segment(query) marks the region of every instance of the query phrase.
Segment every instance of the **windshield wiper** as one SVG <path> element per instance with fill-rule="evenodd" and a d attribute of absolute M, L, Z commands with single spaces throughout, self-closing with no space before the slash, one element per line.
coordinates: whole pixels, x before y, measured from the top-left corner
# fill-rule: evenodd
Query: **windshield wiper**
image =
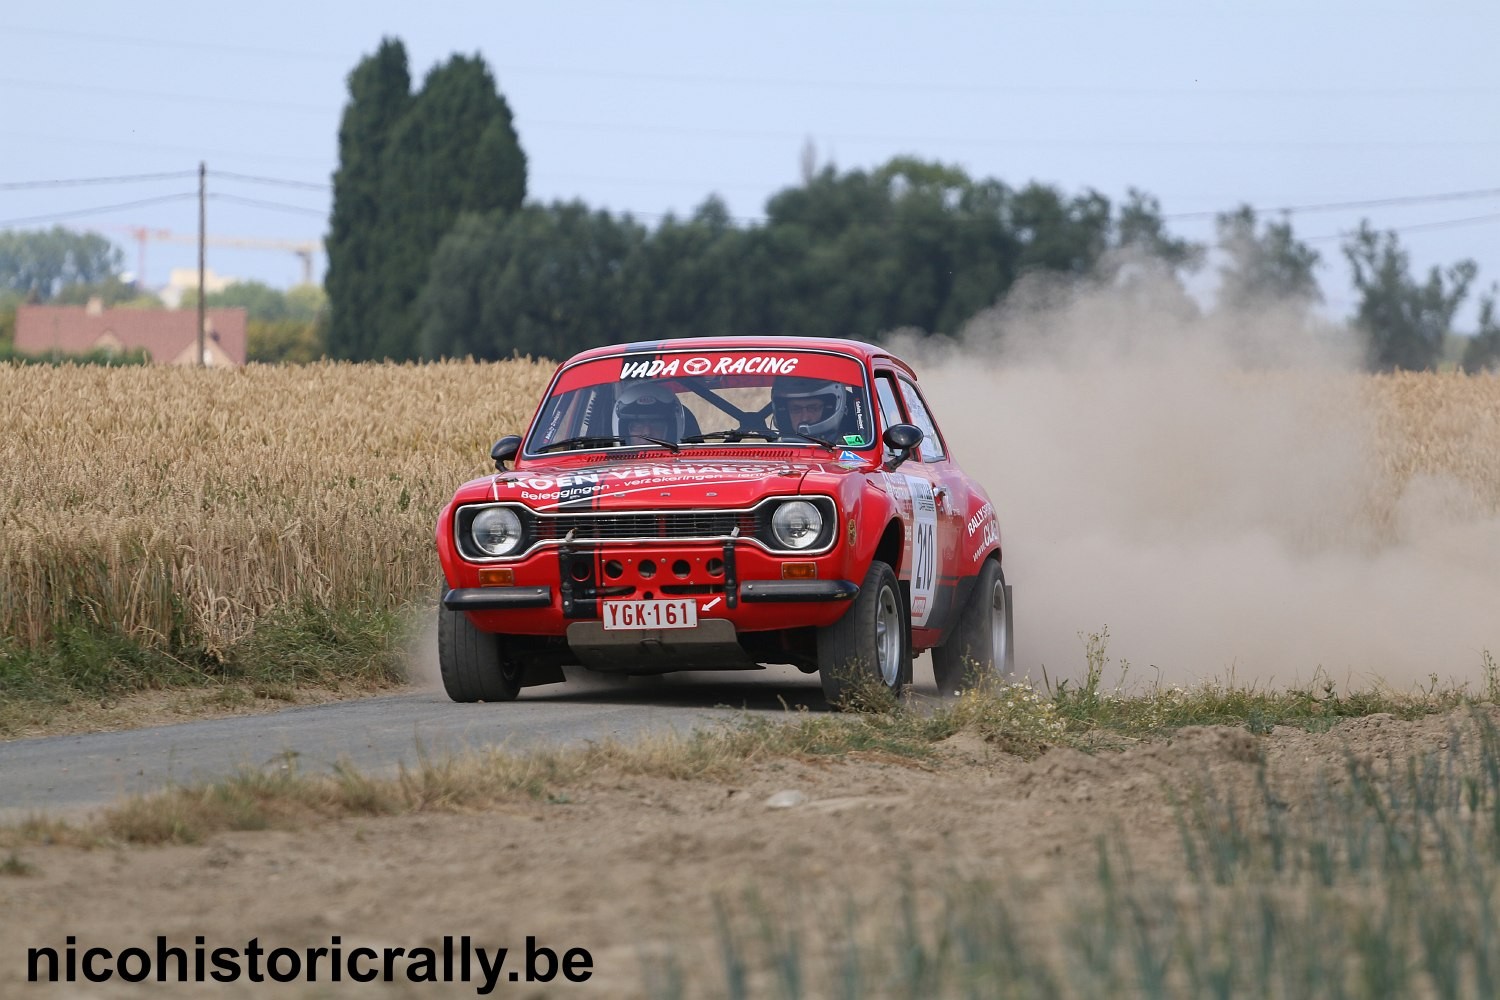
<path fill-rule="evenodd" d="M 799 431 L 797 432 L 791 432 L 786 436 L 798 438 L 816 443 L 823 446 L 831 451 L 837 451 L 839 446 L 827 440 Z"/>
<path fill-rule="evenodd" d="M 757 437 L 773 443 L 779 439 L 780 435 L 774 432 L 751 429 L 733 429 L 727 430 L 707 432 L 684 437 L 681 443 L 703 443 L 710 440 L 719 439 L 732 443 L 742 440 L 747 437 Z"/>
<path fill-rule="evenodd" d="M 535 453 L 542 453 L 557 450 L 598 446 L 625 444 L 624 439 L 618 436 L 608 435 L 587 435 L 554 442 L 538 449 Z"/>
<path fill-rule="evenodd" d="M 643 435 L 640 435 L 641 440 L 663 447 L 669 450 L 674 454 L 680 453 L 680 447 L 677 443 Z"/>

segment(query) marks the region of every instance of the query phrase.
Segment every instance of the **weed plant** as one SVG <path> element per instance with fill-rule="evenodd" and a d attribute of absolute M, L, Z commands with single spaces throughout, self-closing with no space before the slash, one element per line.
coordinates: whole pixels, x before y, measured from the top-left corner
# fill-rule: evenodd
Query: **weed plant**
<path fill-rule="evenodd" d="M 842 921 L 794 899 L 770 907 L 760 891 L 721 900 L 717 934 L 724 967 L 712 995 L 728 997 L 874 997 L 1157 998 L 1487 998 L 1500 995 L 1500 736 L 1491 711 L 1476 708 L 1440 750 L 1406 758 L 1350 756 L 1312 789 L 1282 787 L 1263 765 L 1250 795 L 1204 781 L 1177 807 L 1181 868 L 1141 872 L 1118 842 L 1099 841 L 1094 872 L 1084 876 L 1060 920 L 1033 920 L 1027 885 L 956 878 L 927 891 L 909 883 L 893 886 L 879 908 L 857 911 L 847 903 Z M 655 997 L 682 996 L 665 987 L 664 970 L 687 964 L 680 954 L 646 962 L 646 982 Z"/>

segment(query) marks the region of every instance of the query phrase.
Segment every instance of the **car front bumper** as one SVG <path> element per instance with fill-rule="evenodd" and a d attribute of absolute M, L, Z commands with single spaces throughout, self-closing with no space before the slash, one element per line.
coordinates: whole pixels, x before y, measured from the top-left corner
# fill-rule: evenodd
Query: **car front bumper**
<path fill-rule="evenodd" d="M 850 580 L 749 580 L 737 584 L 739 601 L 752 604 L 846 602 L 852 601 L 859 594 L 859 586 Z M 546 586 L 499 586 L 449 589 L 444 595 L 442 603 L 447 609 L 461 611 L 491 611 L 548 608 L 554 604 L 558 589 Z"/>

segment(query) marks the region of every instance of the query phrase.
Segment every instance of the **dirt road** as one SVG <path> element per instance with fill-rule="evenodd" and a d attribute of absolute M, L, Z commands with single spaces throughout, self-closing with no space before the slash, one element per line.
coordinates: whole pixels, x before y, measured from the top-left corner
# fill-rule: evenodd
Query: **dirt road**
<path fill-rule="evenodd" d="M 148 849 L 21 848 L 16 861 L 32 873 L 0 878 L 0 996 L 200 996 L 205 988 L 187 984 L 25 986 L 27 948 L 54 946 L 154 949 L 158 935 L 191 953 L 200 936 L 206 947 L 319 948 L 432 949 L 440 976 L 445 948 L 455 977 L 464 951 L 510 947 L 491 996 L 732 996 L 734 978 L 717 921 L 726 913 L 747 941 L 798 941 L 805 983 L 794 995 L 764 970 L 747 972 L 745 996 L 827 995 L 849 941 L 861 941 L 867 958 L 882 959 L 880 926 L 897 923 L 905 902 L 926 914 L 945 903 L 928 888 L 976 878 L 1004 887 L 1030 941 L 1061 942 L 1071 933 L 1068 915 L 1097 882 L 1101 843 L 1127 852 L 1134 868 L 1169 880 L 1184 867 L 1175 806 L 1206 780 L 1222 791 L 1253 794 L 1262 766 L 1285 792 L 1293 814 L 1324 774 L 1338 775 L 1350 756 L 1407 755 L 1445 747 L 1458 716 L 1403 723 L 1383 715 L 1347 721 L 1320 735 L 1282 728 L 1258 737 L 1241 728 L 1193 728 L 1166 739 L 1094 755 L 1055 748 L 1028 762 L 961 733 L 933 759 L 914 761 L 874 752 L 755 765 L 730 783 L 604 776 L 546 799 L 519 798 L 498 811 L 339 821 L 296 832 L 218 834 L 205 845 Z M 236 982 L 213 986 L 215 997 L 478 996 L 485 985 L 475 963 L 469 981 L 437 986 L 407 982 L 408 957 L 396 960 L 393 984 L 327 981 L 288 984 Z M 525 982 L 527 937 L 558 955 L 587 950 L 586 981 Z"/>
<path fill-rule="evenodd" d="M 368 774 L 392 773 L 401 764 L 413 765 L 421 753 L 432 755 L 497 746 L 519 749 L 544 745 L 565 746 L 671 728 L 681 730 L 746 714 L 781 714 L 790 706 L 826 710 L 817 679 L 786 666 L 762 671 L 638 678 L 616 684 L 593 677 L 582 682 L 527 689 L 516 702 L 502 705 L 456 704 L 431 685 L 404 694 L 293 708 L 271 714 L 240 716 L 113 732 L 14 740 L 0 744 L 0 822 L 13 821 L 39 809 L 71 811 L 101 805 L 120 795 L 149 792 L 174 784 L 197 783 L 225 777 L 244 767 L 276 766 L 294 760 L 301 771 L 326 770 L 342 759 Z"/>

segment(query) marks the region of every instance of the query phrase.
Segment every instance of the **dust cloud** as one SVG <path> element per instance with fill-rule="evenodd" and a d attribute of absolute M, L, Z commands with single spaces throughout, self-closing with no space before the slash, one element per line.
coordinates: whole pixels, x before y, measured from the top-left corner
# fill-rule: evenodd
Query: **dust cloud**
<path fill-rule="evenodd" d="M 429 610 L 424 608 L 422 617 L 413 629 L 406 646 L 405 662 L 407 673 L 407 681 L 410 686 L 420 691 L 443 692 L 443 687 L 438 656 L 437 612 L 435 607 Z"/>
<path fill-rule="evenodd" d="M 1232 319 L 1202 316 L 1169 285 L 1142 271 L 1126 282 L 1081 292 L 1040 284 L 1021 285 L 1003 304 L 978 317 L 947 346 L 894 335 L 888 341 L 917 366 L 956 457 L 991 493 L 1000 518 L 1006 575 L 1015 590 L 1018 674 L 1078 679 L 1085 671 L 1082 635 L 1109 629 L 1107 685 L 1116 684 L 1127 661 L 1126 685 L 1224 680 L 1264 688 L 1331 678 L 1343 690 L 1383 683 L 1402 691 L 1429 681 L 1483 683 L 1483 651 L 1500 654 L 1500 523 L 1496 502 L 1453 480 L 1429 477 L 1397 483 L 1382 461 L 1377 415 L 1363 389 L 1353 337 L 1306 319 L 1294 308 L 1272 306 Z"/>

